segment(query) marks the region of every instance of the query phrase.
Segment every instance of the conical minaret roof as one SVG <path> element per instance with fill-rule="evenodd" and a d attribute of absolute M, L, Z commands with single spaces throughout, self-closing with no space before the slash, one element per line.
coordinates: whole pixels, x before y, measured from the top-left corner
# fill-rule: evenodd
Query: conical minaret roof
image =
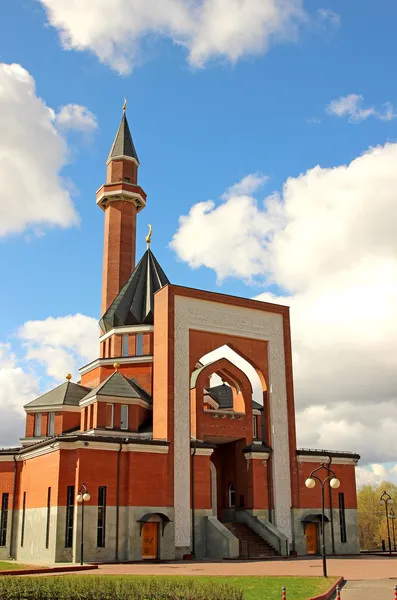
<path fill-rule="evenodd" d="M 122 288 L 101 319 L 99 323 L 102 330 L 106 332 L 115 327 L 144 324 L 150 325 L 154 325 L 154 294 L 164 286 L 170 283 L 168 279 L 154 255 L 149 247 L 125 284 Z"/>
<path fill-rule="evenodd" d="M 124 110 L 121 121 L 112 146 L 108 156 L 107 161 L 113 160 L 117 158 L 124 157 L 132 158 L 139 162 L 136 150 L 133 142 L 128 123 L 126 115 Z"/>

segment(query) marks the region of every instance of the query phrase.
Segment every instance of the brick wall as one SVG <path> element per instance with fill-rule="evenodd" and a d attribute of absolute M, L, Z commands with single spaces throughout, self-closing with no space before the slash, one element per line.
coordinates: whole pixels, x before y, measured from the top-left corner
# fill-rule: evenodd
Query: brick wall
<path fill-rule="evenodd" d="M 341 482 L 340 488 L 332 492 L 333 505 L 334 509 L 339 507 L 338 493 L 344 493 L 345 509 L 357 509 L 357 503 L 356 485 L 355 474 L 355 465 L 335 465 L 331 464 L 331 469 L 335 472 L 336 476 Z M 319 463 L 309 462 L 298 463 L 299 483 L 298 508 L 317 508 L 321 507 L 321 487 L 319 483 L 312 489 L 306 488 L 305 481 L 309 476 L 312 470 L 321 465 Z M 328 490 L 329 486 L 327 486 L 326 493 L 326 505 L 329 505 L 329 494 Z M 325 470 L 319 474 L 320 478 L 324 478 Z"/>

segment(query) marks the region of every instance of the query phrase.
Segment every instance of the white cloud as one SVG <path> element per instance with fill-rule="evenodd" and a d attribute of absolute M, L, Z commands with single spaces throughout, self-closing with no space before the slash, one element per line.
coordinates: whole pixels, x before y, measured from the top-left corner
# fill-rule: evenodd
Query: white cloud
<path fill-rule="evenodd" d="M 365 485 L 378 486 L 385 481 L 397 483 L 397 465 L 389 466 L 391 465 L 378 464 L 374 463 L 365 467 L 358 466 L 356 469 L 356 475 L 357 487 L 359 488 Z"/>
<path fill-rule="evenodd" d="M 56 123 L 59 128 L 63 130 L 73 130 L 88 133 L 94 131 L 98 125 L 95 115 L 84 106 L 73 104 L 69 104 L 62 106 L 56 117 Z"/>
<path fill-rule="evenodd" d="M 393 105 L 389 102 L 384 103 L 381 110 L 376 110 L 374 106 L 367 107 L 363 107 L 364 99 L 362 95 L 352 94 L 333 100 L 326 108 L 326 112 L 331 115 L 339 117 L 348 116 L 351 122 L 359 122 L 367 119 L 370 117 L 374 117 L 382 121 L 389 121 L 397 117 L 397 114 L 394 110 Z"/>
<path fill-rule="evenodd" d="M 79 0 L 40 0 L 46 11 L 49 23 L 59 31 L 62 43 L 68 49 L 89 50 L 96 54 L 99 59 L 121 73 L 128 73 L 140 58 L 142 41 L 146 38 L 155 36 L 170 38 L 174 44 L 186 47 L 190 64 L 196 67 L 203 67 L 210 59 L 221 57 L 233 62 L 246 55 L 262 53 L 277 39 L 294 39 L 300 22 L 306 18 L 301 0 L 112 0 L 87 0 L 83 3 Z"/>
<path fill-rule="evenodd" d="M 338 29 L 341 23 L 341 19 L 340 15 L 330 9 L 320 8 L 317 12 L 319 16 L 320 20 L 331 25 L 331 26 Z"/>
<path fill-rule="evenodd" d="M 93 318 L 79 314 L 62 317 L 50 317 L 41 321 L 28 321 L 18 330 L 18 335 L 26 351 L 26 358 L 39 363 L 45 367 L 47 375 L 57 380 L 63 380 L 69 372 L 78 379 L 77 371 L 82 361 L 86 363 L 97 357 L 98 349 L 99 330 L 97 321 Z"/>
<path fill-rule="evenodd" d="M 269 179 L 269 177 L 258 173 L 254 173 L 246 176 L 239 182 L 229 187 L 225 193 L 222 198 L 226 200 L 234 196 L 240 196 L 249 195 L 254 193 L 264 185 Z"/>
<path fill-rule="evenodd" d="M 24 68 L 16 64 L 8 65 L 0 62 L 0 187 L 1 191 L 0 206 L 0 237 L 12 233 L 18 233 L 27 228 L 42 228 L 56 226 L 66 228 L 78 223 L 79 219 L 68 191 L 60 173 L 67 160 L 67 145 L 54 126 L 54 113 L 36 94 L 34 79 Z"/>
<path fill-rule="evenodd" d="M 26 371 L 19 365 L 18 361 L 9 344 L 0 342 L 0 408 L 2 417 L 0 421 L 0 438 L 2 447 L 13 445 L 18 443 L 18 439 L 23 433 L 25 420 L 23 406 L 38 395 L 39 391 L 39 383 L 38 378 L 31 373 Z"/>
<path fill-rule="evenodd" d="M 0 423 L 0 442 L 2 446 L 15 445 L 24 434 L 25 418 L 24 405 L 33 399 L 65 380 L 65 376 L 69 371 L 74 375 L 73 380 L 79 381 L 78 368 L 97 357 L 99 346 L 98 326 L 96 320 L 80 314 L 54 318 L 50 317 L 42 321 L 28 321 L 18 330 L 17 335 L 25 352 L 24 356 L 17 356 L 9 343 L 0 343 L 0 408 L 2 416 Z"/>
<path fill-rule="evenodd" d="M 215 270 L 219 280 L 231 276 L 263 285 L 277 284 L 284 294 L 278 297 L 268 293 L 260 294 L 259 299 L 290 305 L 291 311 L 298 438 L 300 446 L 358 451 L 363 457 L 363 463 L 392 461 L 397 456 L 397 444 L 394 424 L 397 420 L 397 245 L 394 225 L 397 221 L 397 144 L 386 144 L 369 150 L 349 164 L 331 168 L 315 167 L 295 178 L 286 179 L 281 193 L 274 193 L 261 202 L 249 195 L 230 195 L 220 204 L 210 201 L 194 205 L 187 216 L 182 217 L 171 244 L 178 256 L 192 267 L 206 266 Z"/>

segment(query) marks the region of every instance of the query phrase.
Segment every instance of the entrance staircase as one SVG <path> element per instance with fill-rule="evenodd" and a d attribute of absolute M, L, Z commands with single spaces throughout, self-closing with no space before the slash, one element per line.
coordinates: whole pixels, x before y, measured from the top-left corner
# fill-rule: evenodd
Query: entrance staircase
<path fill-rule="evenodd" d="M 239 540 L 240 558 L 253 558 L 257 559 L 262 558 L 269 558 L 279 556 L 275 549 L 245 523 L 229 522 L 223 522 L 223 525 Z"/>

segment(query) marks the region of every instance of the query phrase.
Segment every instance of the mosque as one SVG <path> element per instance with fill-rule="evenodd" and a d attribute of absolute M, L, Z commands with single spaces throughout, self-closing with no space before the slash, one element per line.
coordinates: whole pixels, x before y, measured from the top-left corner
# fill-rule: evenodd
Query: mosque
<path fill-rule="evenodd" d="M 152 250 L 151 227 L 146 239 L 148 248 L 137 264 L 135 255 L 137 215 L 145 208 L 148 197 L 138 182 L 139 162 L 124 108 L 122 118 L 107 160 L 106 181 L 96 193 L 96 202 L 104 215 L 104 240 L 102 298 L 98 358 L 81 368 L 76 384 L 68 374 L 65 382 L 26 405 L 26 432 L 18 447 L 0 450 L 0 559 L 14 558 L 24 563 L 99 562 L 209 558 L 247 558 L 316 554 L 320 551 L 322 515 L 321 484 L 309 488 L 307 480 L 313 470 L 325 464 L 318 474 L 340 480 L 340 487 L 325 486 L 325 520 L 326 548 L 331 554 L 359 553 L 355 467 L 360 457 L 354 453 L 323 450 L 297 449 L 289 307 L 171 284 Z M 260 391 L 253 400 L 254 383 Z"/>

